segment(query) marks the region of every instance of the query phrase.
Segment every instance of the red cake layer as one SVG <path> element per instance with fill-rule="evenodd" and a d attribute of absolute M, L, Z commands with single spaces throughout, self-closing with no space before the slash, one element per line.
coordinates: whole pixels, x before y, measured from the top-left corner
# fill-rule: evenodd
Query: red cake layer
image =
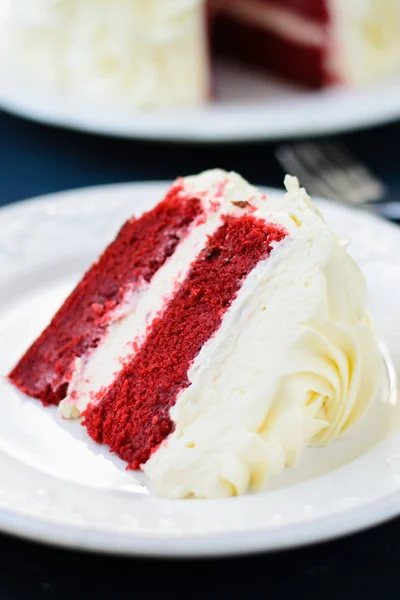
<path fill-rule="evenodd" d="M 208 241 L 206 246 L 191 266 L 188 276 L 164 310 L 154 321 L 142 346 L 131 362 L 125 367 L 99 404 L 89 407 L 84 416 L 84 422 L 91 437 L 97 441 L 105 443 L 134 469 L 138 468 L 147 461 L 151 453 L 174 428 L 168 413 L 180 391 L 189 386 L 188 370 L 203 346 L 220 327 L 223 316 L 235 298 L 245 278 L 260 261 L 269 255 L 272 243 L 281 241 L 286 235 L 285 231 L 274 225 L 268 225 L 248 214 L 240 217 L 226 216 L 222 225 Z"/>
<path fill-rule="evenodd" d="M 75 358 L 86 355 L 98 345 L 106 332 L 108 315 L 123 301 L 126 291 L 151 280 L 153 276 L 164 263 L 187 233 L 191 224 L 202 212 L 200 199 L 180 198 L 181 187 L 175 186 L 158 206 L 138 219 L 131 219 L 122 228 L 115 240 L 105 251 L 99 260 L 90 269 L 54 317 L 48 327 L 30 348 L 9 375 L 10 380 L 26 394 L 41 399 L 44 404 L 58 404 L 66 394 Z"/>
<path fill-rule="evenodd" d="M 299 44 L 266 29 L 256 27 L 229 17 L 218 17 L 214 25 L 215 46 L 220 53 L 254 65 L 261 69 L 269 71 L 292 81 L 311 87 L 320 87 L 330 82 L 325 70 L 325 49 L 310 45 Z"/>

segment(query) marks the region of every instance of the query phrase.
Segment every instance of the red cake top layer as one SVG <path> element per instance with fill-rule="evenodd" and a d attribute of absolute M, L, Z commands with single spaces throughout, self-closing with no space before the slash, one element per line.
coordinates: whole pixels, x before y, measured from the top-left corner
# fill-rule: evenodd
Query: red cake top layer
<path fill-rule="evenodd" d="M 271 251 L 273 242 L 280 242 L 287 234 L 283 229 L 247 214 L 242 216 L 225 216 L 222 225 L 209 240 L 193 264 L 184 282 L 164 310 L 153 322 L 142 346 L 131 362 L 125 367 L 99 404 L 89 407 L 85 414 L 85 424 L 89 433 L 96 441 L 105 443 L 133 468 L 137 468 L 148 460 L 151 453 L 172 431 L 173 425 L 168 412 L 181 391 L 189 386 L 188 370 L 203 346 L 219 328 L 223 317 L 239 291 L 245 278 L 261 260 L 265 259 Z"/>
<path fill-rule="evenodd" d="M 288 12 L 292 11 L 305 18 L 320 23 L 325 23 L 329 22 L 330 18 L 328 4 L 327 0 L 242 0 L 244 4 L 248 2 L 254 3 L 254 1 L 262 6 L 263 5 L 273 6 L 279 8 Z"/>
<path fill-rule="evenodd" d="M 146 213 L 139 219 L 131 219 L 122 228 L 114 242 L 110 244 L 98 261 L 90 269 L 54 317 L 48 327 L 30 348 L 8 377 L 25 393 L 42 400 L 46 404 L 58 404 L 66 394 L 75 358 L 85 355 L 97 346 L 105 334 L 109 317 L 124 299 L 126 292 L 149 282 L 157 271 L 174 252 L 181 239 L 186 236 L 193 221 L 203 213 L 200 199 L 185 197 L 181 193 L 181 185 L 174 186 L 164 200 L 152 210 Z"/>

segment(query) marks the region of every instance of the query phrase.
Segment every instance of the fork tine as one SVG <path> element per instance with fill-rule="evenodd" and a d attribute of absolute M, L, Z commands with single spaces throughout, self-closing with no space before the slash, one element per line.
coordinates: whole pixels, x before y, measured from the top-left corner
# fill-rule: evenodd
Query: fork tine
<path fill-rule="evenodd" d="M 328 198 L 335 199 L 332 189 L 314 173 L 309 170 L 305 164 L 301 161 L 300 156 L 292 146 L 288 145 L 281 145 L 276 150 L 276 156 L 284 171 L 295 174 L 299 178 L 301 185 L 307 188 L 310 194 Z"/>
<path fill-rule="evenodd" d="M 377 201 L 382 199 L 386 194 L 386 186 L 360 161 L 340 142 L 333 142 L 325 141 L 324 147 L 327 154 L 335 163 L 347 171 L 347 175 L 352 179 L 354 186 L 359 186 L 362 190 L 365 196 L 368 196 L 367 201 Z"/>
<path fill-rule="evenodd" d="M 325 156 L 321 151 L 319 147 L 311 142 L 294 144 L 291 148 L 292 157 L 295 160 L 297 169 L 301 168 L 304 181 L 306 174 L 308 180 L 314 182 L 310 185 L 317 185 L 320 194 L 322 191 L 324 196 L 333 200 L 344 201 L 343 195 L 343 191 L 333 177 L 327 177 L 328 167 Z"/>
<path fill-rule="evenodd" d="M 336 142 L 325 141 L 316 143 L 310 142 L 302 142 L 292 145 L 286 145 L 283 152 L 281 146 L 276 152 L 278 160 L 287 168 L 286 164 L 290 158 L 293 171 L 301 176 L 304 182 L 308 181 L 308 186 L 314 186 L 317 179 L 319 190 L 323 189 L 325 197 L 353 204 L 359 204 L 382 199 L 385 194 L 385 186 L 372 174 L 370 170 L 353 156 L 344 145 Z"/>
<path fill-rule="evenodd" d="M 316 143 L 307 143 L 304 145 L 300 145 L 297 150 L 301 154 L 303 159 L 307 164 L 310 169 L 315 171 L 322 180 L 331 188 L 332 192 L 329 197 L 343 201 L 348 203 L 352 203 L 363 200 L 359 193 L 359 188 L 356 188 L 349 179 L 344 169 L 334 163 L 324 150 L 323 145 Z"/>

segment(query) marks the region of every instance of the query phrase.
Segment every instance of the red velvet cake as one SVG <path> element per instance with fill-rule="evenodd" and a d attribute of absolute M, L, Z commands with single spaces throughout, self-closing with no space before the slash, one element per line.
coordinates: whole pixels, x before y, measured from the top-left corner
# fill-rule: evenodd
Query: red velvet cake
<path fill-rule="evenodd" d="M 270 476 L 293 463 L 304 445 L 324 444 L 340 435 L 365 412 L 372 399 L 379 379 L 379 354 L 366 309 L 365 283 L 341 239 L 332 233 L 295 178 L 286 178 L 288 192 L 285 197 L 268 197 L 235 174 L 217 170 L 177 180 L 161 203 L 141 217 L 129 220 L 64 303 L 40 337 L 31 346 L 8 377 L 16 387 L 46 404 L 58 404 L 63 418 L 81 417 L 89 435 L 118 455 L 132 469 L 144 469 L 157 493 L 171 497 L 216 497 L 243 493 L 248 489 L 262 489 Z"/>

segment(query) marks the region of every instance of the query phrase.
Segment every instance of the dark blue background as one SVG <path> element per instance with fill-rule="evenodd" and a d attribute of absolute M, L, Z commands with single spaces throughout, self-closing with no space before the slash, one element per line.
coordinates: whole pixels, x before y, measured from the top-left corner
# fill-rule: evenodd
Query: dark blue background
<path fill-rule="evenodd" d="M 33 196 L 65 189 L 114 182 L 145 180 L 173 179 L 178 175 L 192 174 L 216 166 L 230 170 L 236 170 L 254 183 L 282 187 L 283 175 L 274 158 L 274 144 L 259 143 L 251 144 L 198 145 L 140 142 L 102 137 L 48 127 L 8 116 L 0 111 L 0 203 L 7 203 Z M 341 138 L 389 184 L 391 192 L 400 199 L 400 179 L 399 158 L 400 124 L 345 136 Z"/>
<path fill-rule="evenodd" d="M 113 558 L 65 551 L 37 545 L 0 535 L 0 600 L 57 598 L 61 599 L 175 598 L 252 598 L 257 594 L 262 599 L 292 597 L 350 600 L 400 597 L 400 519 L 349 538 L 308 548 L 277 554 L 218 561 L 157 561 Z M 0 205 L 55 191 L 97 184 L 127 181 L 168 179 L 216 166 L 238 171 L 255 183 L 281 187 L 283 175 L 274 158 L 274 144 L 261 143 L 233 145 L 197 146 L 161 144 L 119 140 L 51 128 L 12 117 L 0 112 Z M 398 163 L 398 145 L 400 138 L 400 123 L 382 128 L 343 136 L 342 140 L 388 184 L 391 199 L 400 199 L 400 171 Z"/>

